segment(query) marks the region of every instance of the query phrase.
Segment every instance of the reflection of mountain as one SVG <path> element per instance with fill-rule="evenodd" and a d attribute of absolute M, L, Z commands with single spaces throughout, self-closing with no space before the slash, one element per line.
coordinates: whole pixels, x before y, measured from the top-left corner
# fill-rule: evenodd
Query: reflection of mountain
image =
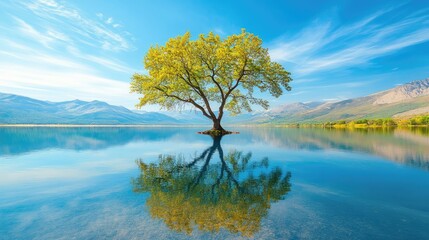
<path fill-rule="evenodd" d="M 290 190 L 290 173 L 283 175 L 281 168 L 268 169 L 268 158 L 258 162 L 251 161 L 251 154 L 243 154 L 239 152 L 233 151 L 224 156 L 220 143 L 221 136 L 213 139 L 213 145 L 189 162 L 184 161 L 181 156 L 160 156 L 158 163 L 146 164 L 142 160 L 138 161 L 141 172 L 140 176 L 132 181 L 135 192 L 149 192 L 150 196 L 146 203 L 149 208 L 152 217 L 162 219 L 169 228 L 181 232 L 191 233 L 195 227 L 202 231 L 218 232 L 222 228 L 234 233 L 239 233 L 244 236 L 252 236 L 259 230 L 261 221 L 267 214 L 272 202 L 280 201 Z M 211 161 L 216 150 L 219 155 L 219 161 Z"/>
<path fill-rule="evenodd" d="M 255 128 L 251 130 L 243 130 L 234 141 L 238 144 L 248 145 L 255 136 L 266 144 L 287 148 L 308 150 L 327 149 L 352 150 L 378 155 L 391 160 L 429 170 L 429 129 L 425 128 L 407 129 L 387 129 L 383 130 L 371 129 L 358 129 L 352 130 L 344 129 L 332 130 L 315 128 L 311 129 Z M 189 139 L 198 137 L 195 129 L 178 128 L 80 128 L 0 128 L 0 155 L 14 155 L 39 150 L 55 148 L 78 150 L 94 150 L 123 145 L 135 141 L 158 141 L 170 139 L 180 135 L 179 139 Z"/>
<path fill-rule="evenodd" d="M 73 128 L 38 128 L 10 128 L 0 128 L 0 155 L 19 154 L 43 149 L 56 148 L 78 150 L 94 150 L 107 148 L 113 146 L 122 145 L 134 141 L 143 140 L 154 141 L 169 138 L 180 132 L 180 129 L 170 128 L 98 128 Z M 193 131 L 189 133 L 195 135 Z"/>
<path fill-rule="evenodd" d="M 313 150 L 332 149 L 363 152 L 371 154 L 375 154 L 396 162 L 429 170 L 429 129 L 424 128 L 414 129 L 411 131 L 408 129 L 356 129 L 352 130 L 348 129 L 321 129 L 317 128 L 307 129 L 288 129 L 276 128 L 266 129 L 256 128 L 252 131 L 265 142 L 281 147 L 292 149 Z"/>

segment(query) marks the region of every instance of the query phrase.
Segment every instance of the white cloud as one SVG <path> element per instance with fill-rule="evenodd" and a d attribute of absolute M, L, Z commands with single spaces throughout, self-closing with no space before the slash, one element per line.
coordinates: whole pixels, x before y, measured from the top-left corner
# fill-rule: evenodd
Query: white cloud
<path fill-rule="evenodd" d="M 32 26 L 27 23 L 21 19 L 16 17 L 13 17 L 18 24 L 18 29 L 22 34 L 27 36 L 38 42 L 44 46 L 49 48 L 51 43 L 55 38 L 46 34 L 43 33 L 37 30 Z"/>
<path fill-rule="evenodd" d="M 374 83 L 374 81 L 372 78 L 371 80 L 361 81 L 355 81 L 336 83 L 332 84 L 314 85 L 303 87 L 298 88 L 301 90 L 314 90 L 330 88 L 342 89 L 351 88 L 355 88 L 360 87 Z"/>
<path fill-rule="evenodd" d="M 114 18 L 110 17 L 105 21 L 107 23 L 105 24 L 109 24 L 113 23 L 113 19 Z"/>
<path fill-rule="evenodd" d="M 308 93 L 308 91 L 297 91 L 299 92 L 294 92 L 290 94 L 291 96 L 302 95 L 300 94 Z"/>
<path fill-rule="evenodd" d="M 294 72 L 300 76 L 311 74 L 322 71 L 346 68 L 368 63 L 373 59 L 389 54 L 393 53 L 398 50 L 423 42 L 429 41 L 429 24 L 424 22 L 429 21 L 429 16 L 423 11 L 401 18 L 393 22 L 389 22 L 388 18 L 389 13 L 394 12 L 394 8 L 378 12 L 357 22 L 339 27 L 336 27 L 332 21 L 316 21 L 296 36 L 290 39 L 281 39 L 271 45 L 270 50 L 270 54 L 273 60 L 290 64 L 296 67 Z"/>
<path fill-rule="evenodd" d="M 19 94 L 43 100 L 58 101 L 62 101 L 74 99 L 78 99 L 90 101 L 93 100 L 99 100 L 108 102 L 112 104 L 130 107 L 137 103 L 137 97 L 129 94 L 129 83 L 107 78 L 100 77 L 90 73 L 85 73 L 81 71 L 76 71 L 72 68 L 64 69 L 57 69 L 49 67 L 36 67 L 24 66 L 16 64 L 9 64 L 4 62 L 0 64 L 0 87 L 1 91 Z M 33 91 L 28 91 L 30 89 Z"/>
<path fill-rule="evenodd" d="M 98 64 L 101 66 L 103 66 L 119 72 L 128 73 L 126 74 L 130 74 L 139 71 L 128 67 L 123 63 L 114 60 L 110 60 L 100 57 L 98 57 L 90 55 L 80 55 L 80 57 Z"/>
<path fill-rule="evenodd" d="M 324 38 L 328 33 L 330 27 L 330 23 L 326 22 L 328 23 L 317 24 L 317 27 L 314 27 L 303 30 L 294 40 L 290 41 L 281 41 L 270 48 L 270 55 L 273 60 L 278 61 L 292 61 L 295 59 L 300 58 L 313 52 L 321 48 L 320 39 Z"/>
<path fill-rule="evenodd" d="M 87 18 L 75 8 L 67 7 L 54 0 L 40 0 L 32 2 L 21 2 L 13 5 L 25 13 L 34 13 L 23 20 L 23 14 L 19 11 L 15 12 L 16 16 L 9 15 L 16 24 L 12 26 L 7 26 L 0 24 L 7 32 L 0 41 L 0 92 L 17 94 L 43 100 L 56 101 L 63 101 L 75 99 L 88 100 L 101 100 L 112 104 L 125 106 L 131 108 L 138 102 L 138 96 L 129 94 L 129 76 L 136 71 L 123 62 L 115 58 L 110 50 L 117 51 L 130 50 L 132 46 L 127 41 L 133 36 L 127 32 L 122 34 L 105 28 L 103 21 L 93 20 Z M 104 17 L 100 12 L 97 17 Z"/>
<path fill-rule="evenodd" d="M 52 29 L 51 29 L 47 31 L 46 34 L 55 39 L 60 40 L 66 42 L 71 42 L 71 39 L 66 35 L 56 30 Z"/>
<path fill-rule="evenodd" d="M 4 92 L 21 95 L 43 100 L 56 101 L 63 101 L 75 99 L 88 100 L 86 101 L 98 100 L 105 101 L 111 104 L 124 106 L 132 109 L 138 101 L 138 97 L 129 93 L 129 82 L 123 82 L 118 79 L 113 79 L 100 76 L 100 72 L 81 61 L 83 60 L 95 63 L 105 68 L 131 75 L 135 70 L 128 67 L 124 64 L 115 60 L 101 58 L 82 53 L 77 48 L 71 47 L 67 49 L 72 52 L 75 51 L 76 59 L 72 58 L 68 58 L 63 54 L 56 54 L 33 49 L 20 43 L 2 40 L 3 45 L 13 49 L 5 50 L 0 47 L 0 55 L 5 57 L 0 59 L 0 92 Z"/>
<path fill-rule="evenodd" d="M 215 27 L 217 28 L 214 28 L 213 32 L 222 36 L 226 35 L 225 31 L 221 28 L 219 27 Z"/>
<path fill-rule="evenodd" d="M 6 64 L 11 64 L 12 61 L 16 59 L 15 64 L 25 66 L 49 67 L 50 70 L 55 69 L 60 70 L 64 68 L 68 69 L 72 69 L 75 71 L 90 71 L 89 66 L 78 61 L 73 60 L 65 57 L 56 55 L 51 53 L 44 52 L 39 49 L 32 48 L 15 41 L 15 42 L 5 39 L 0 42 L 4 48 L 2 49 L 0 46 L 0 52 L 3 56 L 7 56 L 7 58 L 1 58 L 0 62 L 4 62 Z"/>
<path fill-rule="evenodd" d="M 126 51 L 134 49 L 134 47 L 128 39 L 130 36 L 121 32 L 116 32 L 102 24 L 103 14 L 98 12 L 96 15 L 100 20 L 95 20 L 85 16 L 76 8 L 63 4 L 65 5 L 59 3 L 54 0 L 40 0 L 32 2 L 24 2 L 23 6 L 31 11 L 35 14 L 44 19 L 51 25 L 68 26 L 67 29 L 77 35 L 74 40 L 94 47 L 101 46 L 104 50 L 115 51 Z M 113 23 L 113 18 L 109 17 L 105 22 L 109 24 Z"/>
<path fill-rule="evenodd" d="M 40 0 L 38 1 L 48 6 L 53 7 L 58 7 L 58 5 L 55 0 Z"/>

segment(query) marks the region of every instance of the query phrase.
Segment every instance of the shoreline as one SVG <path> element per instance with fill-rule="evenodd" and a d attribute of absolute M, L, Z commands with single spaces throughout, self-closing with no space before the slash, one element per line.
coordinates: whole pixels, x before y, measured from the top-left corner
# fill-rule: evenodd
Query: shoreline
<path fill-rule="evenodd" d="M 79 127 L 86 128 L 107 128 L 111 127 L 118 128 L 161 128 L 165 127 L 170 128 L 183 128 L 206 127 L 210 127 L 210 124 L 186 124 L 182 125 L 176 124 L 115 124 L 0 124 L 0 128 L 9 127 L 37 127 L 60 128 L 75 128 Z M 225 124 L 224 127 L 238 127 L 247 128 L 256 127 L 283 128 L 314 128 L 337 129 L 362 129 L 385 128 L 429 128 L 429 125 L 407 125 L 385 126 L 368 125 L 348 126 L 344 125 L 336 126 L 324 126 L 321 124 Z"/>
<path fill-rule="evenodd" d="M 77 127 L 81 127 L 92 128 L 90 127 L 99 128 L 117 127 L 126 128 L 131 128 L 135 127 L 144 128 L 146 127 L 151 128 L 172 127 L 206 127 L 210 125 L 172 125 L 150 124 L 137 124 L 133 125 L 121 124 L 0 124 L 0 127 L 45 127 L 56 128 Z"/>

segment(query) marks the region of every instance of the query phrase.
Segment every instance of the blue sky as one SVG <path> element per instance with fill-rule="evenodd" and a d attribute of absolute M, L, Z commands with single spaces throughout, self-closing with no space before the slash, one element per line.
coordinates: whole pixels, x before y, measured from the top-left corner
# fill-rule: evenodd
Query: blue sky
<path fill-rule="evenodd" d="M 77 99 L 88 100 L 101 100 L 113 104 L 133 108 L 138 96 L 129 93 L 130 76 L 135 72 L 143 72 L 142 59 L 149 47 L 156 44 L 164 44 L 168 39 L 189 31 L 195 36 L 212 31 L 224 36 L 240 32 L 241 27 L 259 36 L 269 50 L 272 59 L 279 62 L 291 73 L 294 80 L 291 84 L 293 89 L 277 99 L 267 96 L 273 107 L 283 104 L 300 101 L 340 100 L 369 94 L 411 81 L 429 77 L 429 5 L 426 0 L 416 1 L 255 1 L 167 1 L 72 0 L 68 1 L 54 0 L 13 1 L 8 0 L 0 2 L 0 92 L 14 93 L 44 100 L 61 101 Z M 145 110 L 156 110 L 157 106 L 150 106 Z"/>

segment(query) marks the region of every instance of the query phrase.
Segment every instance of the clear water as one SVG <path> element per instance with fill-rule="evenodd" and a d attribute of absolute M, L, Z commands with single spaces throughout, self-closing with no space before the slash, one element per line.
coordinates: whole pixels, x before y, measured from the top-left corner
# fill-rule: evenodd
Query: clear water
<path fill-rule="evenodd" d="M 268 239 L 429 239 L 429 133 L 427 129 L 365 130 L 284 129 L 278 128 L 236 129 L 242 133 L 217 139 L 195 133 L 202 129 L 185 128 L 0 128 L 0 239 L 237 239 L 243 238 Z"/>

